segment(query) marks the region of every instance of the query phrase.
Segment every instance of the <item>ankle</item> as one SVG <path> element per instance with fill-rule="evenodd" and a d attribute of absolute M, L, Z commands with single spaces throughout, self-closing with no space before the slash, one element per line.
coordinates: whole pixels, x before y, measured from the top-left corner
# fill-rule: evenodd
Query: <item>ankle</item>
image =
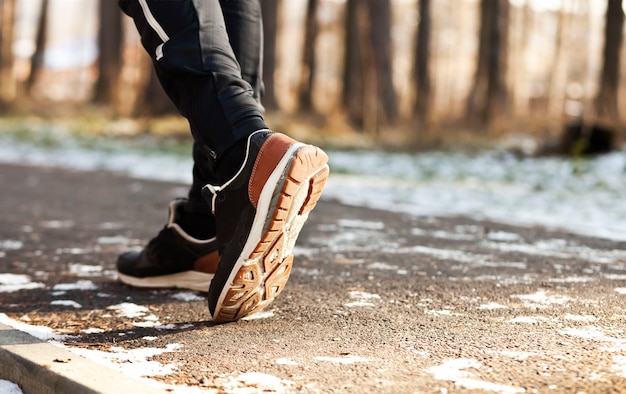
<path fill-rule="evenodd" d="M 176 215 L 174 222 L 180 226 L 182 230 L 190 236 L 197 239 L 206 240 L 215 237 L 216 232 L 215 223 L 215 219 L 212 213 L 203 209 L 193 209 L 193 205 L 189 204 L 180 207 Z"/>
<path fill-rule="evenodd" d="M 245 158 L 248 139 L 246 138 L 237 142 L 227 150 L 217 162 L 216 171 L 217 178 L 221 185 L 230 180 L 239 170 L 243 164 Z"/>

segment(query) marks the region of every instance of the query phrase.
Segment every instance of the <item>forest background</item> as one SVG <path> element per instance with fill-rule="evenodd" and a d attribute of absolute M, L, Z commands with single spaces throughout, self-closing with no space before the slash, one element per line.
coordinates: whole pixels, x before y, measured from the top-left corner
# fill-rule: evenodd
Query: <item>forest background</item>
<path fill-rule="evenodd" d="M 430 149 L 455 145 L 482 146 L 514 136 L 533 143 L 527 153 L 554 151 L 580 154 L 600 132 L 602 148 L 611 149 L 622 146 L 626 133 L 620 104 L 626 95 L 624 72 L 624 5 L 622 0 L 262 0 L 265 42 L 264 70 L 265 90 L 263 101 L 271 127 L 317 143 L 356 147 L 379 146 L 400 149 Z M 185 121 L 179 117 L 160 87 L 131 20 L 122 14 L 114 0 L 0 0 L 0 117 L 6 119 L 42 119 L 62 122 L 80 134 L 130 135 L 149 134 L 190 137 Z"/>

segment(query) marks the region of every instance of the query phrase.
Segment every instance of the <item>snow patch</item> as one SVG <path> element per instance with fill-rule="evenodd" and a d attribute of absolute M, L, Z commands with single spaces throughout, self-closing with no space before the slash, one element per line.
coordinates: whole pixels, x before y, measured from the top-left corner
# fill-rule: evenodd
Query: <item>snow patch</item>
<path fill-rule="evenodd" d="M 81 280 L 74 283 L 64 283 L 55 285 L 53 288 L 54 291 L 68 291 L 77 290 L 88 291 L 97 290 L 99 287 L 92 282 L 87 280 Z"/>
<path fill-rule="evenodd" d="M 350 219 L 341 219 L 337 222 L 339 226 L 345 228 L 350 228 L 370 230 L 383 230 L 385 227 L 384 223 L 379 221 L 369 221 Z"/>
<path fill-rule="evenodd" d="M 21 290 L 29 290 L 41 288 L 46 286 L 42 283 L 36 282 L 32 282 L 30 277 L 27 275 L 20 274 L 0 273 L 0 293 L 5 292 L 13 292 Z"/>
<path fill-rule="evenodd" d="M 613 348 L 605 348 L 604 351 L 619 352 L 626 350 L 626 338 L 618 338 L 609 336 L 604 333 L 602 329 L 596 326 L 589 326 L 583 329 L 575 328 L 568 328 L 559 332 L 561 335 L 600 342 L 612 344 Z"/>
<path fill-rule="evenodd" d="M 506 394 L 525 393 L 525 389 L 507 385 L 499 384 L 482 380 L 476 378 L 476 374 L 466 370 L 469 369 L 479 370 L 483 367 L 477 360 L 464 358 L 458 359 L 448 359 L 441 365 L 430 367 L 428 370 L 437 380 L 452 381 L 456 386 L 472 390 L 483 390 Z"/>
<path fill-rule="evenodd" d="M 475 254 L 456 250 L 440 249 L 422 246 L 413 246 L 411 247 L 403 247 L 395 250 L 396 253 L 407 254 L 422 254 L 431 256 L 443 260 L 449 260 L 468 263 L 474 263 L 491 259 L 489 255 Z"/>
<path fill-rule="evenodd" d="M 7 394 L 23 394 L 23 392 L 18 385 L 12 382 L 5 380 L 0 380 L 0 393 Z"/>
<path fill-rule="evenodd" d="M 41 227 L 45 228 L 54 229 L 65 229 L 70 228 L 74 226 L 74 222 L 70 220 L 64 220 L 66 221 L 58 220 L 47 220 L 49 221 L 44 221 L 40 222 Z"/>
<path fill-rule="evenodd" d="M 55 300 L 50 302 L 50 305 L 54 305 L 71 307 L 77 309 L 81 309 L 82 305 L 72 300 Z"/>
<path fill-rule="evenodd" d="M 427 310 L 426 313 L 431 315 L 440 316 L 463 316 L 463 314 L 453 312 L 449 309 L 442 309 L 440 310 Z"/>
<path fill-rule="evenodd" d="M 89 328 L 81 330 L 81 333 L 88 334 L 95 334 L 104 333 L 105 331 L 104 329 L 89 327 Z"/>
<path fill-rule="evenodd" d="M 23 243 L 22 241 L 14 240 L 0 240 L 0 249 L 7 250 L 18 250 L 22 248 L 23 247 Z"/>
<path fill-rule="evenodd" d="M 551 278 L 547 279 L 548 282 L 553 283 L 586 283 L 591 282 L 596 280 L 595 278 L 591 277 L 583 276 L 585 277 L 577 276 L 571 276 L 573 277 L 557 278 Z"/>
<path fill-rule="evenodd" d="M 566 296 L 560 295 L 548 295 L 546 291 L 540 290 L 533 294 L 517 295 L 511 295 L 511 298 L 516 298 L 521 300 L 524 304 L 524 306 L 532 308 L 539 306 L 560 305 L 565 304 L 571 300 L 571 298 Z"/>
<path fill-rule="evenodd" d="M 55 250 L 55 254 L 59 255 L 60 254 L 66 254 L 79 255 L 88 254 L 93 252 L 92 249 L 82 248 L 59 248 Z"/>
<path fill-rule="evenodd" d="M 170 297 L 178 300 L 189 302 L 194 301 L 203 301 L 207 298 L 199 296 L 197 293 L 191 292 L 179 292 L 172 295 Z"/>
<path fill-rule="evenodd" d="M 396 265 L 391 265 L 386 263 L 380 262 L 375 262 L 368 265 L 367 266 L 368 269 L 385 270 L 398 270 L 399 267 Z"/>
<path fill-rule="evenodd" d="M 316 277 L 321 275 L 321 271 L 317 268 L 292 267 L 292 272 L 297 272 L 302 275 L 308 276 L 312 276 Z"/>
<path fill-rule="evenodd" d="M 105 366 L 121 371 L 127 375 L 134 378 L 139 377 L 146 377 L 158 375 L 167 375 L 172 373 L 176 370 L 176 365 L 170 364 L 163 364 L 156 361 L 148 361 L 147 359 L 166 352 L 171 352 L 181 348 L 182 345 L 174 343 L 168 345 L 164 348 L 150 348 L 126 349 L 119 347 L 112 347 L 109 352 L 91 349 L 64 347 L 70 351 Z"/>
<path fill-rule="evenodd" d="M 552 226 L 587 235 L 616 240 L 626 240 L 626 206 L 613 203 L 626 199 L 626 179 L 623 175 L 626 167 L 626 153 L 619 151 L 595 157 L 584 161 L 559 157 L 519 158 L 502 151 L 486 151 L 470 155 L 461 153 L 439 152 L 422 153 L 417 155 L 366 151 L 328 151 L 334 170 L 323 193 L 326 199 L 336 199 L 344 203 L 379 208 L 416 215 L 479 215 L 483 218 L 515 224 Z M 122 172 L 138 179 L 154 179 L 166 181 L 191 182 L 191 158 L 161 151 L 149 151 L 129 148 L 126 142 L 122 144 L 110 139 L 99 140 L 98 145 L 81 143 L 80 139 L 55 136 L 55 146 L 45 146 L 36 140 L 27 142 L 11 135 L 3 135 L 0 147 L 0 161 L 5 162 L 71 168 L 83 170 L 105 170 Z M 344 225 L 366 226 L 373 230 L 381 230 L 381 222 L 348 223 Z M 70 221 L 49 221 L 44 223 L 51 227 L 72 226 Z"/>
<path fill-rule="evenodd" d="M 549 318 L 542 316 L 518 316 L 516 317 L 511 319 L 507 322 L 514 324 L 538 324 L 542 322 L 549 322 L 550 320 Z"/>
<path fill-rule="evenodd" d="M 478 308 L 480 310 L 490 310 L 505 309 L 509 308 L 507 306 L 494 302 L 488 302 L 490 303 L 480 305 Z"/>
<path fill-rule="evenodd" d="M 18 330 L 26 333 L 32 336 L 41 340 L 56 340 L 61 341 L 65 340 L 69 336 L 65 335 L 61 335 L 56 333 L 50 328 L 42 326 L 35 326 L 27 324 L 14 320 L 10 318 L 4 313 L 0 313 L 0 323 L 4 324 Z"/>
<path fill-rule="evenodd" d="M 79 264 L 69 264 L 68 267 L 69 272 L 77 276 L 82 277 L 89 277 L 102 275 L 101 274 L 103 270 L 102 266 L 91 265 Z"/>
<path fill-rule="evenodd" d="M 569 314 L 569 313 L 564 316 L 565 321 L 566 320 L 567 320 L 579 322 L 593 322 L 597 320 L 598 319 L 594 316 L 590 315 L 581 315 Z"/>
<path fill-rule="evenodd" d="M 442 230 L 429 231 L 418 228 L 414 228 L 410 231 L 413 235 L 424 236 L 432 237 L 442 239 L 458 241 L 467 241 L 476 240 L 477 236 L 473 234 L 458 233 L 450 232 Z"/>
<path fill-rule="evenodd" d="M 613 363 L 611 367 L 612 370 L 617 374 L 622 377 L 626 378 L 626 356 L 622 356 L 616 355 L 612 358 Z"/>
<path fill-rule="evenodd" d="M 108 306 L 107 309 L 111 310 L 116 312 L 118 316 L 125 317 L 131 319 L 140 319 L 144 322 L 133 322 L 133 325 L 139 327 L 156 327 L 162 324 L 158 321 L 158 317 L 150 312 L 150 311 L 147 307 L 138 305 L 133 303 L 124 303 Z"/>
<path fill-rule="evenodd" d="M 100 229 L 107 230 L 118 230 L 123 228 L 125 224 L 113 222 L 104 222 L 96 226 Z"/>
<path fill-rule="evenodd" d="M 348 297 L 355 301 L 351 302 L 342 304 L 347 307 L 371 307 L 375 306 L 374 301 L 378 301 L 381 300 L 380 295 L 376 294 L 358 291 L 352 291 L 348 293 Z"/>
<path fill-rule="evenodd" d="M 107 245 L 121 245 L 125 246 L 130 244 L 134 242 L 133 241 L 127 237 L 121 236 L 112 236 L 108 237 L 102 236 L 104 237 L 99 237 L 97 240 L 98 244 Z"/>
<path fill-rule="evenodd" d="M 523 238 L 517 234 L 508 232 L 500 231 L 493 231 L 495 232 L 490 232 L 487 234 L 487 238 L 494 241 L 507 242 L 519 242 L 523 240 Z"/>
<path fill-rule="evenodd" d="M 291 389 L 295 386 L 295 382 L 277 377 L 272 375 L 256 372 L 247 372 L 236 377 L 216 378 L 216 383 L 223 387 L 224 392 L 240 394 L 248 394 L 266 392 L 284 392 Z"/>
<path fill-rule="evenodd" d="M 251 320 L 265 319 L 269 318 L 274 317 L 274 312 L 270 311 L 261 311 L 242 318 L 242 320 L 250 321 Z"/>

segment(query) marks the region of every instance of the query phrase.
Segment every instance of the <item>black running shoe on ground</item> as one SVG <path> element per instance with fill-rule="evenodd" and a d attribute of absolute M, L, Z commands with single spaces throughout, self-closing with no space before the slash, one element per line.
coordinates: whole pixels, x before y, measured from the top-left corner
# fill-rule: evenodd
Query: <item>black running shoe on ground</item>
<path fill-rule="evenodd" d="M 211 203 L 216 217 L 217 237 L 221 253 L 220 262 L 208 292 L 208 305 L 214 321 L 219 322 L 234 321 L 259 311 L 269 305 L 285 286 L 291 271 L 293 259 L 293 248 L 300 231 L 310 212 L 317 203 L 329 174 L 328 157 L 320 148 L 300 143 L 282 134 L 262 130 L 252 134 L 247 141 L 246 156 L 240 170 L 228 181 L 219 187 L 210 185 L 204 186 L 203 193 Z"/>
<path fill-rule="evenodd" d="M 215 272 L 219 258 L 218 251 L 218 245 L 215 237 L 205 240 L 199 240 L 187 234 L 176 222 L 187 201 L 183 198 L 171 202 L 169 206 L 169 218 L 167 224 L 156 237 L 151 240 L 143 250 L 126 252 L 119 256 L 117 262 L 118 277 L 120 281 L 131 286 L 149 288 L 182 288 L 206 292 Z"/>

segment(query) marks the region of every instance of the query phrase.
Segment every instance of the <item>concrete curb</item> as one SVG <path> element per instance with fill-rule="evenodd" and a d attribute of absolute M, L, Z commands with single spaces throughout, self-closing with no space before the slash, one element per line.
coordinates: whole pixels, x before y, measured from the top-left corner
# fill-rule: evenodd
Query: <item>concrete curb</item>
<path fill-rule="evenodd" d="M 62 348 L 40 340 L 23 332 L 0 323 L 0 379 L 8 380 L 18 384 L 25 394 L 98 393 L 104 394 L 135 393 L 166 393 L 167 391 L 161 390 L 129 377 L 118 371 L 108 368 Z"/>

